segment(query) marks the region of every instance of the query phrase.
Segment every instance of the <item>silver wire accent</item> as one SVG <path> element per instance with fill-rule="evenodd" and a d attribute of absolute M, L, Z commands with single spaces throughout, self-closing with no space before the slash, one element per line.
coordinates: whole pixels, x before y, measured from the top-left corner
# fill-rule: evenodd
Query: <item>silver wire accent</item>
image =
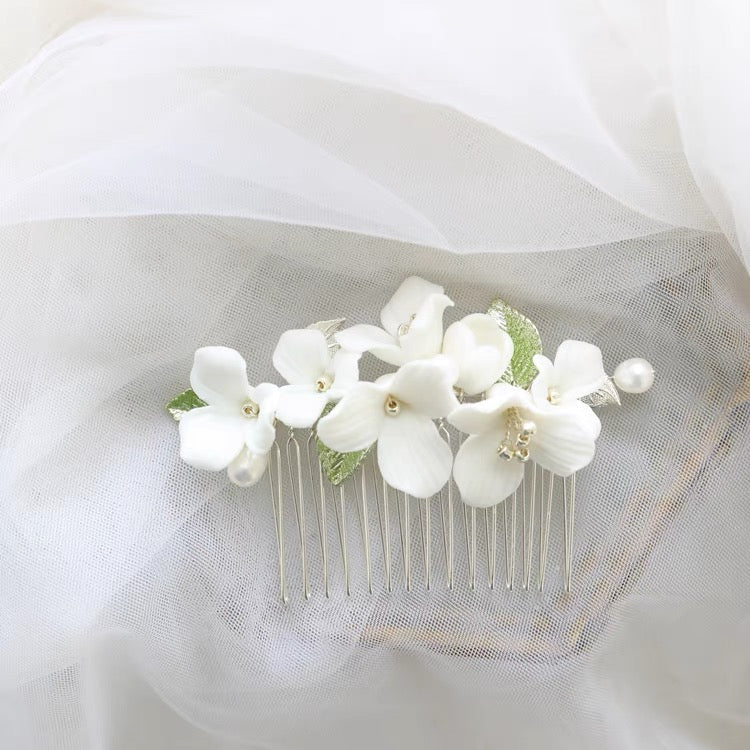
<path fill-rule="evenodd" d="M 477 509 L 471 506 L 470 510 L 471 532 L 470 568 L 471 574 L 471 579 L 470 586 L 473 591 L 476 587 L 476 571 L 477 549 L 477 536 L 476 532 L 477 520 Z"/>
<path fill-rule="evenodd" d="M 535 506 L 537 490 L 537 465 L 532 463 L 531 468 L 532 476 L 531 489 L 528 512 L 527 516 L 526 494 L 524 489 L 523 525 L 524 531 L 523 550 L 524 554 L 523 565 L 523 589 L 528 590 L 530 583 L 533 552 L 534 533 Z"/>
<path fill-rule="evenodd" d="M 349 562 L 347 542 L 344 483 L 338 486 L 339 493 L 338 504 L 334 502 L 342 559 L 345 584 L 345 591 L 347 596 L 350 596 L 351 591 L 350 586 L 350 579 Z"/>
<path fill-rule="evenodd" d="M 491 589 L 492 587 L 492 555 L 490 551 L 490 508 L 484 508 L 484 545 L 487 551 L 487 583 Z"/>
<path fill-rule="evenodd" d="M 563 524 L 564 546 L 564 588 L 565 592 L 570 592 L 571 588 L 572 564 L 572 552 L 575 508 L 575 473 L 569 478 L 569 492 L 568 489 L 568 482 L 564 477 L 563 482 L 563 505 L 564 513 Z"/>
<path fill-rule="evenodd" d="M 539 529 L 540 537 L 540 546 L 538 566 L 538 590 L 543 592 L 545 580 L 549 547 L 549 540 L 555 475 L 547 471 L 548 483 L 546 502 L 545 503 L 543 494 L 540 506 L 540 525 Z"/>
<path fill-rule="evenodd" d="M 330 597 L 327 542 L 326 509 L 326 492 L 322 465 L 318 460 L 313 461 L 311 446 L 315 444 L 316 433 L 311 431 L 306 444 L 306 450 L 309 476 L 317 519 L 321 551 L 323 585 L 326 598 Z M 316 473 L 313 468 L 313 463 L 317 464 L 317 482 Z"/>
<path fill-rule="evenodd" d="M 402 551 L 402 558 L 405 587 L 406 591 L 411 591 L 411 549 L 410 526 L 410 496 L 402 492 L 397 492 L 397 508 Z M 403 505 L 403 519 L 402 516 L 402 503 Z M 399 495 L 402 499 L 399 503 Z"/>
<path fill-rule="evenodd" d="M 294 504 L 300 543 L 303 591 L 305 599 L 309 599 L 310 593 L 308 581 L 306 536 L 306 524 L 304 503 L 301 450 L 293 429 L 290 428 L 286 445 L 286 454 L 293 500 Z M 295 456 L 292 460 L 292 451 Z"/>
<path fill-rule="evenodd" d="M 454 580 L 454 550 L 453 529 L 454 525 L 453 504 L 453 479 L 451 475 L 446 486 L 441 491 L 439 495 L 443 543 L 444 557 L 446 563 L 447 585 L 449 590 L 453 590 Z M 439 431 L 450 447 L 451 443 L 451 436 L 442 419 L 439 424 Z M 444 492 L 448 496 L 444 503 Z"/>
<path fill-rule="evenodd" d="M 430 590 L 431 586 L 431 575 L 430 571 L 431 565 L 431 549 L 430 544 L 431 528 L 430 511 L 432 498 L 427 498 L 423 501 L 418 503 L 418 511 L 424 566 L 424 578 L 426 590 Z"/>
<path fill-rule="evenodd" d="M 281 451 L 276 441 L 270 450 L 268 471 L 275 530 L 277 539 L 280 596 L 283 603 L 288 602 L 285 574 L 284 542 L 283 507 L 283 490 L 281 460 Z"/>
<path fill-rule="evenodd" d="M 498 511 L 497 504 L 491 507 L 491 516 L 492 528 L 490 550 L 487 555 L 491 558 L 490 567 L 490 577 L 489 581 L 490 589 L 494 590 L 496 577 L 497 551 L 497 521 Z"/>
<path fill-rule="evenodd" d="M 371 556 L 368 523 L 366 462 L 360 466 L 360 480 L 361 494 L 357 489 L 356 477 L 353 477 L 353 483 L 360 527 L 360 531 L 363 545 L 366 571 L 366 580 L 368 593 L 372 593 Z"/>
<path fill-rule="evenodd" d="M 514 588 L 516 557 L 516 538 L 517 516 L 517 501 L 519 489 L 517 489 L 512 495 L 505 499 L 504 504 L 504 511 L 506 554 L 506 587 L 510 590 Z M 511 504 L 510 527 L 508 523 L 507 506 L 509 499 Z"/>
<path fill-rule="evenodd" d="M 386 581 L 386 586 L 388 593 L 392 592 L 392 571 L 390 534 L 389 497 L 389 487 L 384 479 L 380 475 L 375 458 L 373 456 L 374 478 L 374 486 L 383 553 Z M 379 486 L 382 486 L 382 513 L 380 499 Z"/>

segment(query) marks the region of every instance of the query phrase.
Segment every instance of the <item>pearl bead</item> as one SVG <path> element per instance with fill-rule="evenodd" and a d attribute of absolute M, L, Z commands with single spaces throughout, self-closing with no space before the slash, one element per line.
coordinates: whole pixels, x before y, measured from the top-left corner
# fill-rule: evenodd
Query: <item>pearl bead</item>
<path fill-rule="evenodd" d="M 253 485 L 259 481 L 265 472 L 268 462 L 268 454 L 253 454 L 245 447 L 242 451 L 227 468 L 227 475 L 231 482 L 240 487 L 248 487 Z"/>
<path fill-rule="evenodd" d="M 633 358 L 622 362 L 617 367 L 614 372 L 613 378 L 616 385 L 619 389 L 627 393 L 643 393 L 651 387 L 654 381 L 654 370 L 651 364 L 646 360 L 642 358 Z"/>

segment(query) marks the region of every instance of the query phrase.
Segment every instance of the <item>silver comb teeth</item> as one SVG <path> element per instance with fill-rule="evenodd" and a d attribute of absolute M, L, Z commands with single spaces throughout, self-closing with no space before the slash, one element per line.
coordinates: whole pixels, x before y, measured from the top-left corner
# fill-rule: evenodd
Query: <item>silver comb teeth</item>
<path fill-rule="evenodd" d="M 330 596 L 335 590 L 350 595 L 354 587 L 372 594 L 377 588 L 391 593 L 398 586 L 409 592 L 418 587 L 428 591 L 435 587 L 475 589 L 480 586 L 495 589 L 500 575 L 507 589 L 544 590 L 549 564 L 550 531 L 553 512 L 562 514 L 562 554 L 559 567 L 563 591 L 570 592 L 572 580 L 576 477 L 561 478 L 530 462 L 518 490 L 496 506 L 480 509 L 462 503 L 452 480 L 437 494 L 427 499 L 414 498 L 387 485 L 380 474 L 373 451 L 365 458 L 356 473 L 337 486 L 328 481 L 317 455 L 315 430 L 289 430 L 285 440 L 280 434 L 271 451 L 268 474 L 277 545 L 280 599 L 289 602 L 291 587 L 307 600 L 312 595 Z M 449 445 L 458 441 L 445 424 L 439 424 L 440 433 Z M 458 503 L 462 543 L 456 545 L 456 507 Z M 336 540 L 332 546 L 328 536 L 332 508 Z M 299 560 L 299 566 L 290 572 L 287 559 Z M 498 547 L 502 544 L 500 566 L 498 562 Z M 432 522 L 436 511 L 439 529 Z M 359 532 L 351 533 L 355 521 Z M 520 577 L 516 574 L 520 555 Z"/>

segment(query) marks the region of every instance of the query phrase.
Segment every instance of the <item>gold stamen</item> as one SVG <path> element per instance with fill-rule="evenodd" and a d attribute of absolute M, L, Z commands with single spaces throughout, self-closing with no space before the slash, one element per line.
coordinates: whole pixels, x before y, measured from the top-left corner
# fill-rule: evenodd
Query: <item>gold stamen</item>
<path fill-rule="evenodd" d="M 401 407 L 399 401 L 392 396 L 389 395 L 386 399 L 384 406 L 385 413 L 390 416 L 395 416 L 399 414 Z"/>
<path fill-rule="evenodd" d="M 259 415 L 260 409 L 258 404 L 251 400 L 246 401 L 242 407 L 242 411 L 243 415 L 249 418 L 255 418 Z"/>

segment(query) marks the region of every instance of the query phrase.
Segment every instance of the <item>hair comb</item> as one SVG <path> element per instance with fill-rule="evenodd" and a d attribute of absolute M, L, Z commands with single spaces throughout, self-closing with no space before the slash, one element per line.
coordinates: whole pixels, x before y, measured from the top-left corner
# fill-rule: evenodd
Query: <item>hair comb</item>
<path fill-rule="evenodd" d="M 286 384 L 249 385 L 244 358 L 234 349 L 215 345 L 196 350 L 189 388 L 166 406 L 179 425 L 181 459 L 199 470 L 226 471 L 230 481 L 244 488 L 267 478 L 277 541 L 280 597 L 289 600 L 288 545 L 297 543 L 302 595 L 308 599 L 315 588 L 329 597 L 335 584 L 350 594 L 354 567 L 370 593 L 377 584 L 391 592 L 400 577 L 407 592 L 417 585 L 433 588 L 436 575 L 449 590 L 461 584 L 475 590 L 481 577 L 494 589 L 500 568 L 505 588 L 514 589 L 519 572 L 522 589 L 545 589 L 553 512 L 562 510 L 562 587 L 571 590 L 577 474 L 592 461 L 601 427 L 595 408 L 620 403 L 619 392 L 642 393 L 652 386 L 655 371 L 645 359 L 633 358 L 619 364 L 611 377 L 606 374 L 599 347 L 579 340 L 564 340 L 552 360 L 543 355 L 540 333 L 530 320 L 498 298 L 485 313 L 470 314 L 443 330 L 444 310 L 454 304 L 441 287 L 417 277 L 407 277 L 381 312 L 381 326 L 360 325 L 344 328 L 340 318 L 283 333 L 273 353 L 273 365 Z M 371 382 L 360 380 L 359 363 L 365 352 L 392 366 L 394 371 Z M 287 516 L 297 531 L 287 539 Z M 384 572 L 383 581 L 373 581 L 375 568 Z M 355 517 L 359 533 L 351 532 Z"/>

